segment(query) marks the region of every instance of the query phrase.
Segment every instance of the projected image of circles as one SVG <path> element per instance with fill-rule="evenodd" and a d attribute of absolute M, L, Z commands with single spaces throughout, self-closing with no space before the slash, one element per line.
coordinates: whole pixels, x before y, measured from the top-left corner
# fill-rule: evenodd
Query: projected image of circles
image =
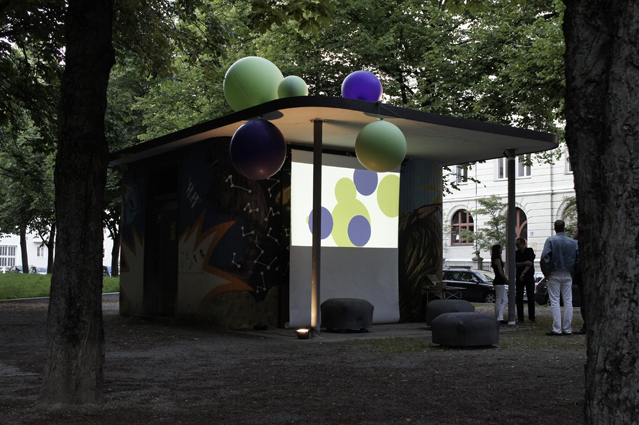
<path fill-rule="evenodd" d="M 384 214 L 388 217 L 397 217 L 399 214 L 399 204 L 398 204 L 400 185 L 400 178 L 396 175 L 388 175 L 381 180 L 377 193 L 377 198 L 379 207 L 383 214 Z"/>
<path fill-rule="evenodd" d="M 321 206 L 321 239 L 326 239 L 331 233 L 333 229 L 333 218 L 329 210 Z M 309 229 L 312 234 L 313 232 L 313 211 L 311 211 L 308 220 Z"/>
<path fill-rule="evenodd" d="M 367 244 L 370 239 L 371 235 L 371 226 L 369 221 L 364 216 L 358 215 L 352 218 L 349 223 L 348 228 L 348 236 L 352 244 L 356 246 L 361 247 Z"/>
<path fill-rule="evenodd" d="M 369 170 L 355 169 L 353 176 L 353 180 L 357 190 L 361 195 L 368 196 L 374 193 L 377 187 L 378 183 L 378 177 L 377 173 Z"/>

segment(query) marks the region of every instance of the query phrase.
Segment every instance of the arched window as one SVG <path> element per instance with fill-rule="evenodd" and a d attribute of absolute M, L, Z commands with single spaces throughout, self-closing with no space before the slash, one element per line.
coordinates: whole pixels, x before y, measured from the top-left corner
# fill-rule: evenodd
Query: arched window
<path fill-rule="evenodd" d="M 469 236 L 469 232 L 474 232 L 474 221 L 472 215 L 468 211 L 462 210 L 458 210 L 453 216 L 451 222 L 451 245 L 472 245 L 472 241 Z"/>
<path fill-rule="evenodd" d="M 516 225 L 515 230 L 516 238 L 522 238 L 528 241 L 527 222 L 527 217 L 523 210 L 516 208 Z"/>

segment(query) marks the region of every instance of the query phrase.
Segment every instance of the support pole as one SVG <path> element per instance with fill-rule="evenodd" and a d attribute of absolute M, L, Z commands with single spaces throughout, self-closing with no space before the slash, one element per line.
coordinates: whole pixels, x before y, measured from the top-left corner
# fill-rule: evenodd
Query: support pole
<path fill-rule="evenodd" d="M 508 280 L 509 284 L 508 317 L 508 322 L 509 326 L 515 326 L 516 307 L 515 303 L 516 285 L 515 245 L 516 236 L 515 232 L 516 222 L 515 189 L 516 174 L 515 161 L 515 149 L 509 149 L 505 151 L 508 162 L 507 166 L 508 174 L 508 202 L 507 236 Z"/>
<path fill-rule="evenodd" d="M 313 207 L 312 262 L 311 314 L 311 337 L 320 337 L 320 327 L 321 321 L 320 312 L 320 280 L 321 258 L 321 202 L 322 180 L 322 120 L 313 120 L 314 128 L 313 173 Z"/>

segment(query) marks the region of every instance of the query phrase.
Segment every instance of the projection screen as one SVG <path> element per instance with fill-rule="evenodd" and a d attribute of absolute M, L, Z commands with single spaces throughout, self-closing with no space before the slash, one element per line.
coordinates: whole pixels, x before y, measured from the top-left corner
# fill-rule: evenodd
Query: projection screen
<path fill-rule="evenodd" d="M 377 173 L 365 169 L 355 157 L 324 154 L 322 161 L 322 232 L 320 303 L 331 298 L 358 298 L 368 300 L 374 307 L 373 323 L 396 323 L 399 319 L 398 280 L 398 244 L 399 172 Z M 305 327 L 311 324 L 312 208 L 312 152 L 293 150 L 291 172 L 291 236 L 290 269 L 290 327 Z"/>

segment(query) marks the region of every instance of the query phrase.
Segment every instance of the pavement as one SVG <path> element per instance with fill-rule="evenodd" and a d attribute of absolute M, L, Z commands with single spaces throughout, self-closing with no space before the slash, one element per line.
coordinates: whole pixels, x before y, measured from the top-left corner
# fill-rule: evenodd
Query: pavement
<path fill-rule="evenodd" d="M 350 340 L 364 340 L 390 338 L 430 338 L 432 334 L 430 329 L 425 322 L 410 322 L 408 323 L 374 324 L 372 328 L 362 332 L 358 331 L 328 331 L 321 329 L 319 335 L 314 333 L 307 339 L 300 339 L 297 334 L 297 329 L 289 328 L 268 327 L 264 330 L 247 329 L 243 330 L 227 330 L 228 333 L 244 337 L 281 340 L 300 340 L 300 343 L 319 343 L 338 342 Z M 119 308 L 119 292 L 102 294 L 103 303 L 103 311 L 107 314 L 118 314 Z M 37 298 L 28 298 L 0 300 L 0 302 L 23 303 L 48 303 L 49 297 L 39 297 Z M 475 312 L 482 312 L 488 314 L 492 313 L 493 307 L 477 307 Z M 500 326 L 500 333 L 514 330 L 515 326 Z"/>
<path fill-rule="evenodd" d="M 350 340 L 364 340 L 388 338 L 416 338 L 431 337 L 431 329 L 427 328 L 425 322 L 419 323 L 374 324 L 372 328 L 364 332 L 356 331 L 328 331 L 321 329 L 319 335 L 314 334 L 309 338 L 304 340 L 300 340 L 301 343 L 318 343 L 338 342 Z M 265 330 L 241 330 L 227 331 L 230 333 L 248 337 L 257 337 L 265 339 L 299 339 L 296 330 L 291 328 L 287 329 L 283 328 L 270 327 Z"/>

